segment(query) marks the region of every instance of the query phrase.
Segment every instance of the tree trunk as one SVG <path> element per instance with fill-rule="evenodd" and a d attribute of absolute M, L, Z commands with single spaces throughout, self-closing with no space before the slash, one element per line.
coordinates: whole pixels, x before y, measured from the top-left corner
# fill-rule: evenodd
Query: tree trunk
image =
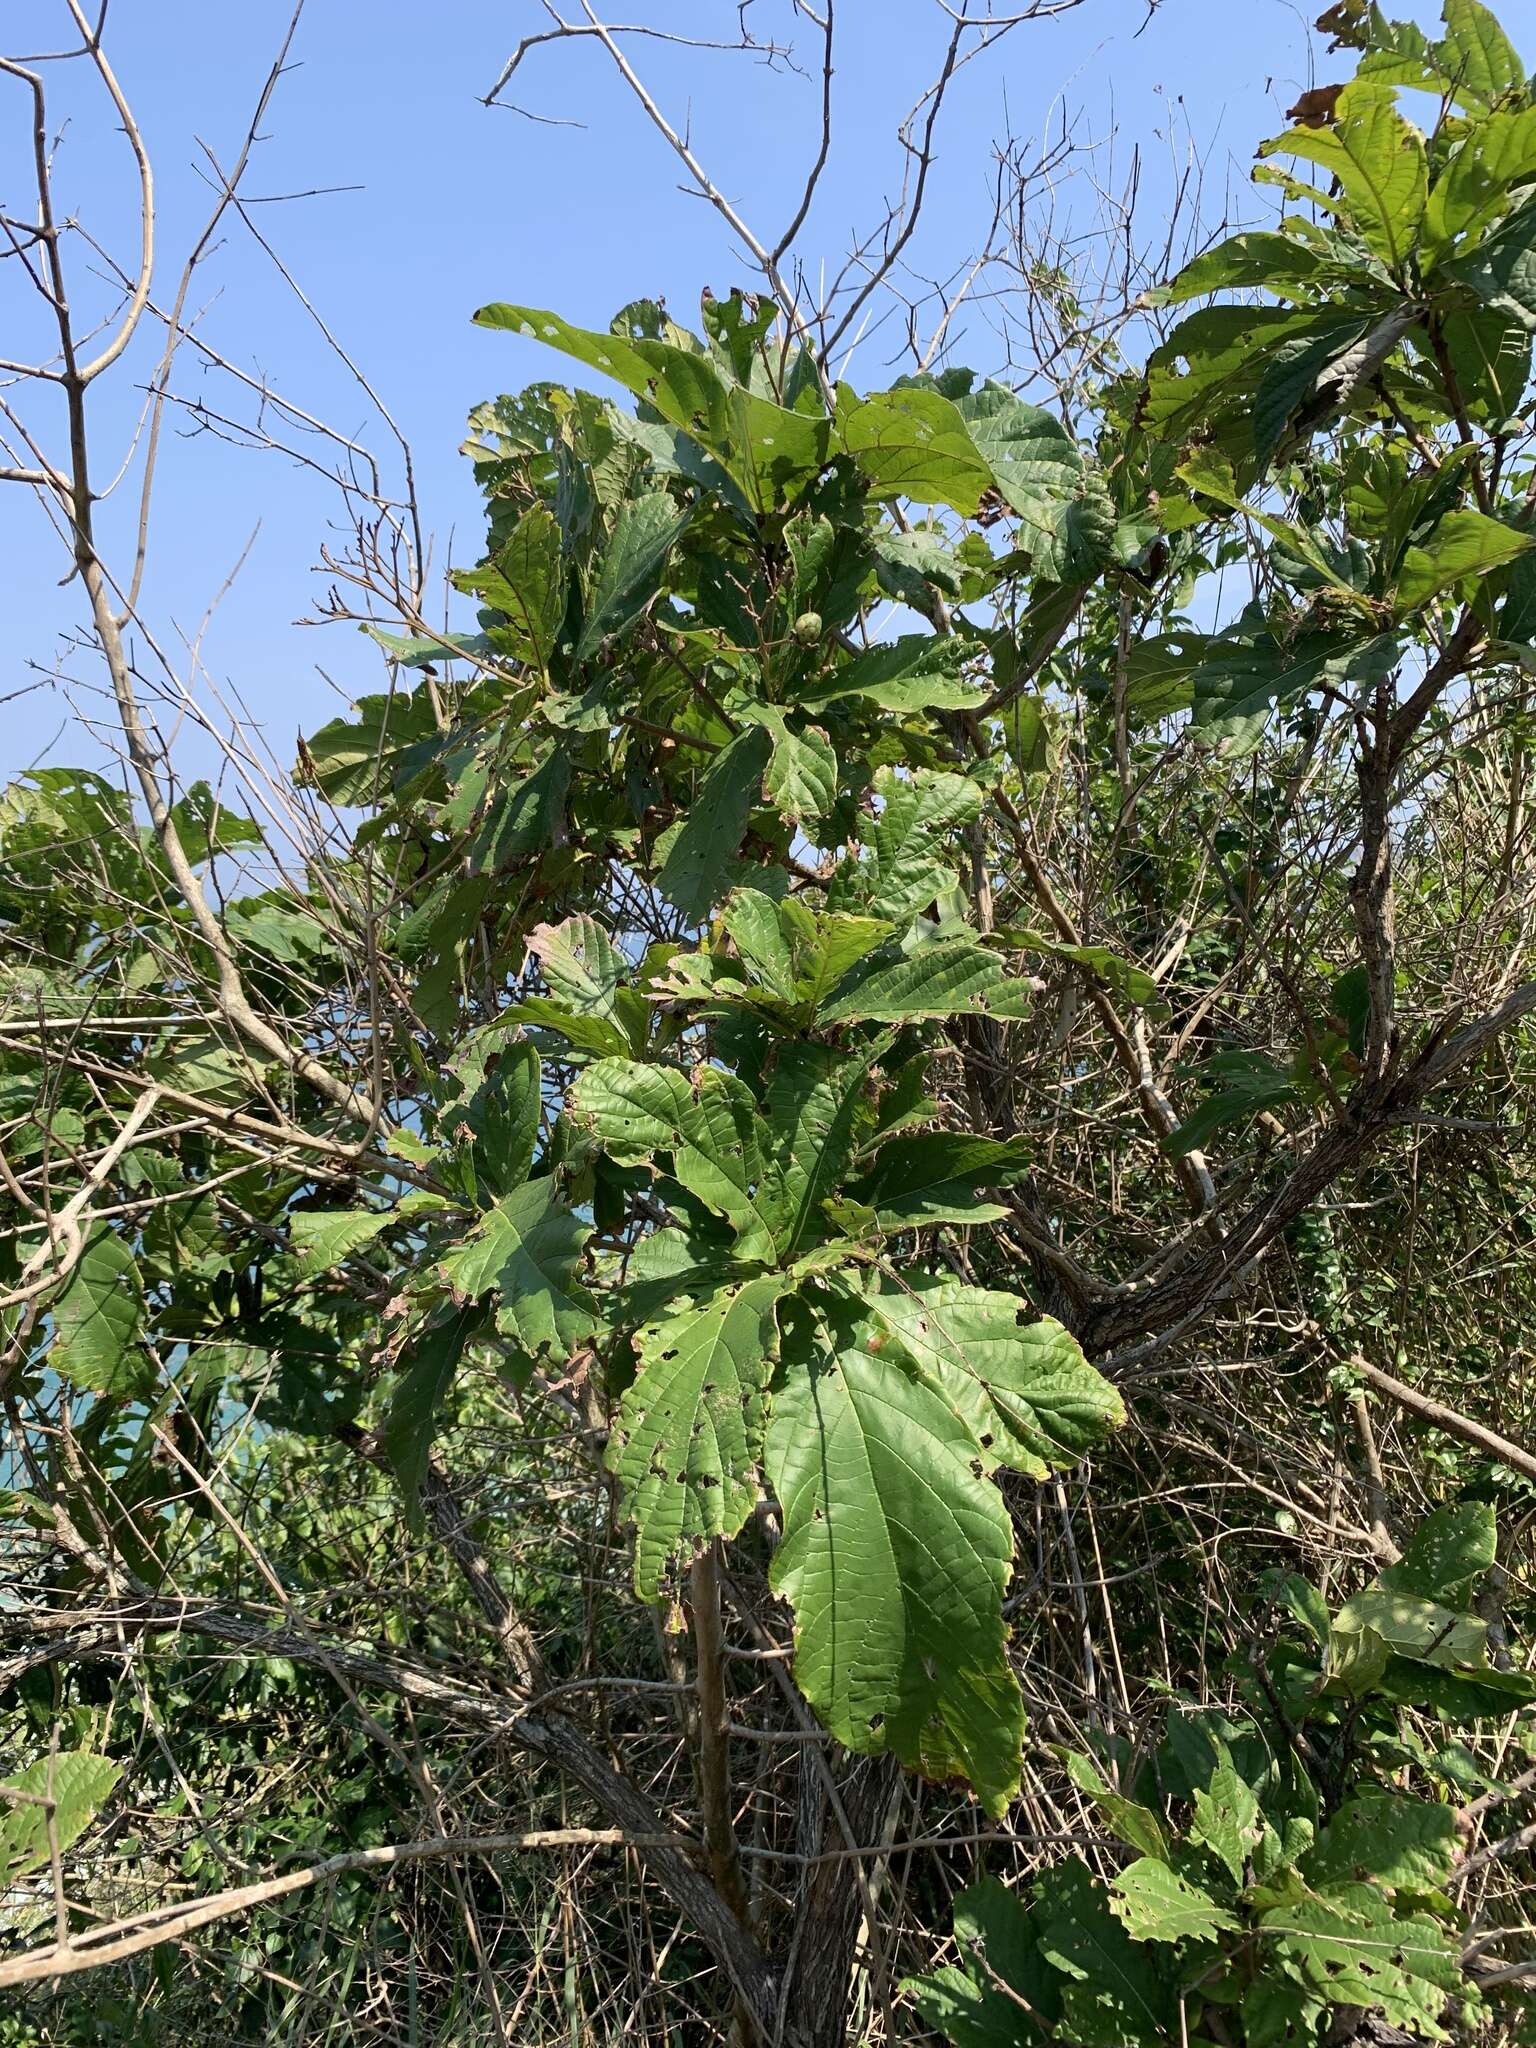
<path fill-rule="evenodd" d="M 836 1784 L 837 1814 L 818 1758 L 806 1758 L 802 1787 L 801 1852 L 809 1856 L 830 1855 L 830 1860 L 809 1863 L 803 1869 L 785 1990 L 789 2019 L 798 2025 L 809 2048 L 845 2048 L 849 2037 L 852 1970 L 855 1946 L 864 1912 L 863 1880 L 868 1880 L 875 1859 L 835 1855 L 847 1847 L 868 1848 L 878 1842 L 901 1780 L 899 1765 L 890 1757 L 857 1759 Z"/>

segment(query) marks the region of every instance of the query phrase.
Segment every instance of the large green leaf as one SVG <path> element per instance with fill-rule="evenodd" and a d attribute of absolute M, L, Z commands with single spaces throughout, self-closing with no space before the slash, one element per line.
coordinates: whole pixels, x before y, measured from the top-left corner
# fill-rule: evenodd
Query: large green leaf
<path fill-rule="evenodd" d="M 1406 1543 L 1399 1561 L 1380 1572 L 1376 1585 L 1385 1591 L 1412 1595 L 1458 1609 L 1466 1603 L 1479 1580 L 1495 1562 L 1497 1543 L 1496 1517 L 1492 1505 L 1483 1501 L 1466 1501 L 1434 1510 L 1419 1523 Z"/>
<path fill-rule="evenodd" d="M 628 970 L 628 964 L 599 922 L 582 912 L 556 925 L 540 924 L 527 934 L 527 951 L 536 958 L 553 999 L 579 1014 L 603 1018 L 614 1017 L 617 991 Z"/>
<path fill-rule="evenodd" d="M 1075 1856 L 1049 1870 L 1036 1885 L 1042 1952 L 1065 1979 L 1062 1989 L 1064 2037 L 1087 2048 L 1163 2048 L 1180 2037 L 1181 2003 L 1156 1947 L 1134 1941 L 1112 1911 L 1108 1890 Z"/>
<path fill-rule="evenodd" d="M 477 324 L 520 333 L 545 343 L 615 379 L 714 456 L 741 487 L 754 509 L 766 512 L 799 489 L 823 467 L 828 451 L 829 423 L 825 418 L 788 410 L 734 383 L 711 358 L 661 339 L 576 329 L 551 312 L 516 305 L 492 304 L 475 313 Z"/>
<path fill-rule="evenodd" d="M 750 812 L 760 798 L 764 772 L 771 752 L 771 734 L 760 724 L 739 732 L 711 764 L 682 823 L 658 847 L 665 857 L 657 878 L 658 890 L 692 922 L 701 923 L 728 885 L 728 868 L 744 837 Z"/>
<path fill-rule="evenodd" d="M 918 1373 L 964 1423 L 989 1464 L 1005 1464 L 1036 1477 L 1071 1466 L 1126 1417 L 1123 1402 L 1113 1386 L 1089 1364 L 1075 1338 L 1053 1318 L 1028 1319 L 1028 1305 L 1019 1297 L 948 1278 L 887 1274 L 866 1295 L 871 1321 L 894 1337 Z"/>
<path fill-rule="evenodd" d="M 839 771 L 838 756 L 826 733 L 815 725 L 794 730 L 780 716 L 763 718 L 774 740 L 764 777 L 765 797 L 790 824 L 813 826 L 831 811 L 836 799 Z"/>
<path fill-rule="evenodd" d="M 847 1021 L 898 1022 L 955 1015 L 988 1013 L 1002 1017 L 1026 1013 L 1035 998 L 1031 983 L 1009 975 L 1004 960 L 995 952 L 967 938 L 948 938 L 888 961 L 881 956 L 860 964 L 820 1008 L 817 1021 L 828 1025 Z"/>
<path fill-rule="evenodd" d="M 884 1048 L 883 1044 L 856 1058 L 821 1045 L 789 1044 L 780 1049 L 763 1103 L 761 1147 L 763 1206 L 770 1215 L 781 1257 L 787 1263 L 806 1243 L 826 1234 L 821 1205 L 836 1192 L 852 1157 L 861 1110 L 866 1114 L 867 1082 L 872 1061 Z"/>
<path fill-rule="evenodd" d="M 1536 198 L 1530 198 L 1479 243 L 1472 253 L 1442 266 L 1443 272 L 1471 288 L 1484 302 L 1507 314 L 1527 329 L 1536 331 Z"/>
<path fill-rule="evenodd" d="M 299 1255 L 304 1276 L 311 1277 L 332 1269 L 354 1253 L 370 1244 L 392 1220 L 389 1211 L 357 1209 L 337 1211 L 293 1211 L 288 1218 L 290 1238 Z"/>
<path fill-rule="evenodd" d="M 380 1441 L 395 1470 L 409 1504 L 415 1505 L 424 1478 L 439 1413 L 462 1360 L 466 1342 L 483 1320 L 482 1312 L 470 1304 L 449 1309 L 413 1337 L 403 1357 L 380 1433 Z"/>
<path fill-rule="evenodd" d="M 624 1487 L 625 1510 L 636 1527 L 635 1586 L 643 1599 L 657 1599 L 665 1572 L 713 1538 L 736 1535 L 755 1503 L 768 1380 L 776 1347 L 774 1305 L 785 1283 L 777 1276 L 765 1276 L 732 1285 L 639 1330 L 635 1339 L 641 1367 L 624 1396 L 606 1460 Z"/>
<path fill-rule="evenodd" d="M 543 1179 L 526 1184 L 501 1198 L 482 1218 L 471 1235 L 442 1258 L 441 1271 L 457 1297 L 474 1301 L 492 1289 L 496 1291 L 496 1326 L 533 1357 L 549 1352 L 562 1357 L 591 1338 L 601 1326 L 599 1314 L 577 1277 L 589 1228 L 558 1198 L 552 1179 Z"/>
<path fill-rule="evenodd" d="M 1060 1982 L 1040 1952 L 1038 1910 L 994 1879 L 984 1879 L 956 1897 L 953 1916 L 954 1938 L 966 1967 L 946 1967 L 927 1977 L 905 1984 L 925 2024 L 938 2030 L 956 2048 L 1025 2048 L 1025 2044 L 1051 2041 L 1060 2006 Z"/>
<path fill-rule="evenodd" d="M 913 634 L 869 647 L 829 677 L 809 683 L 798 693 L 802 704 L 817 707 L 858 695 L 890 711 L 917 711 L 973 707 L 979 700 L 974 685 L 961 679 L 966 663 L 975 659 L 975 646 L 956 636 Z"/>
<path fill-rule="evenodd" d="M 1298 127 L 1259 148 L 1261 157 L 1281 152 L 1319 166 L 1336 178 L 1348 214 L 1370 248 L 1388 264 L 1401 270 L 1414 244 L 1428 198 L 1424 137 L 1397 112 L 1394 90 L 1386 83 L 1356 82 L 1340 94 L 1334 124 L 1315 128 Z"/>
<path fill-rule="evenodd" d="M 1427 1915 L 1398 1915 L 1388 1895 L 1368 1883 L 1340 1888 L 1325 1898 L 1305 1895 L 1261 1915 L 1262 1934 L 1273 1940 L 1283 1961 L 1321 1998 L 1332 2004 L 1382 2010 L 1389 2021 L 1437 2040 L 1450 2038 L 1440 2023 L 1449 1995 L 1461 1987 L 1461 1975 L 1456 1950 L 1443 1928 Z"/>
<path fill-rule="evenodd" d="M 1345 1803 L 1329 1822 L 1301 1864 L 1303 1875 L 1312 1887 L 1325 1891 L 1340 1884 L 1363 1883 L 1417 1894 L 1445 1889 L 1458 1851 L 1456 1813 L 1450 1806 L 1380 1791 L 1364 1791 Z"/>
<path fill-rule="evenodd" d="M 48 1361 L 53 1370 L 79 1387 L 102 1393 L 128 1393 L 145 1380 L 145 1362 L 137 1344 L 144 1316 L 143 1288 L 137 1261 L 128 1243 L 103 1223 L 92 1227 L 82 1252 L 62 1290 L 49 1306 L 55 1334 Z"/>
<path fill-rule="evenodd" d="M 774 1218 L 759 1196 L 762 1177 L 757 1106 L 742 1082 L 715 1069 L 703 1069 L 693 1084 L 677 1070 L 606 1058 L 585 1070 L 572 1093 L 572 1111 L 618 1164 L 638 1164 L 661 1152 L 672 1156 L 674 1174 L 706 1207 L 729 1221 L 738 1233 L 736 1251 L 741 1258 L 771 1261 L 775 1255 Z"/>
<path fill-rule="evenodd" d="M 860 400 L 842 386 L 838 394 L 837 429 L 842 444 L 878 497 L 946 505 L 965 515 L 974 515 L 993 480 L 991 468 L 978 450 L 956 405 L 937 391 L 916 386 L 904 386 Z"/>
<path fill-rule="evenodd" d="M 956 400 L 956 408 L 1010 507 L 1027 528 L 1054 535 L 1063 506 L 1075 495 L 1085 470 L 1082 455 L 1070 434 L 1052 414 L 1022 400 L 1004 386 L 990 382 Z M 1027 533 L 1019 537 L 1021 547 L 1035 545 Z"/>
<path fill-rule="evenodd" d="M 513 657 L 533 667 L 547 672 L 554 653 L 556 638 L 564 616 L 566 596 L 558 522 L 547 506 L 537 503 L 524 514 L 494 557 L 477 569 L 455 575 L 457 587 L 474 592 L 507 618 Z"/>
<path fill-rule="evenodd" d="M 1398 579 L 1396 601 L 1399 611 L 1413 611 L 1466 578 L 1479 576 L 1526 552 L 1536 538 L 1467 506 L 1447 514 L 1424 542 L 1406 549 Z"/>
<path fill-rule="evenodd" d="M 849 1747 L 867 1754 L 889 1749 L 910 1767 L 940 1778 L 963 1774 L 991 1813 L 1002 1814 L 1017 1789 L 1024 1713 L 1006 1658 L 1002 1598 L 1012 1563 L 1012 1531 L 1006 1507 L 996 1489 L 974 1471 L 975 1440 L 952 1408 L 910 1372 L 882 1332 L 867 1329 L 840 1336 L 808 1362 L 797 1361 L 772 1405 L 765 1460 L 784 1513 L 784 1536 L 772 1563 L 771 1584 L 794 1607 L 797 1681 L 830 1731 Z"/>
<path fill-rule="evenodd" d="M 848 1191 L 851 1199 L 874 1209 L 880 1227 L 887 1232 L 949 1220 L 978 1222 L 999 1219 L 1009 1213 L 1006 1207 L 984 1200 L 978 1189 L 1007 1187 L 1028 1175 L 1031 1163 L 1030 1148 L 1021 1141 L 1001 1141 L 954 1130 L 895 1137 L 882 1146 L 871 1170 Z"/>

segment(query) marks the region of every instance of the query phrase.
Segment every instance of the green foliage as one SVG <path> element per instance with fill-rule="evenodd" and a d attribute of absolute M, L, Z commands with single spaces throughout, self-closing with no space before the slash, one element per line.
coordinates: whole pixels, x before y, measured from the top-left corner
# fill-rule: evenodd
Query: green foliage
<path fill-rule="evenodd" d="M 1478 1998 L 1460 1972 L 1457 1909 L 1448 1893 L 1459 1851 L 1455 1811 L 1435 1797 L 1400 1789 L 1406 1693 L 1354 1659 L 1341 1703 L 1335 1644 L 1360 1632 L 1360 1603 L 1373 1597 L 1444 1618 L 1439 1630 L 1400 1628 L 1390 1648 L 1396 1663 L 1487 1669 L 1486 1624 L 1467 1608 L 1493 1558 L 1493 1520 L 1480 1502 L 1439 1510 L 1420 1525 L 1399 1562 L 1334 1614 L 1305 1581 L 1276 1577 L 1270 1597 L 1304 1624 L 1305 1641 L 1282 1636 L 1232 1663 L 1245 1711 L 1232 1720 L 1174 1706 L 1161 1746 L 1135 1776 L 1145 1805 L 1114 1788 L 1096 1757 L 1066 1751 L 1063 1762 L 1117 1839 L 1139 1853 L 1105 1882 L 1075 1857 L 1040 1876 L 1025 1900 L 989 1879 L 957 1901 L 953 1930 L 964 1961 L 908 1985 L 923 2017 L 958 2048 L 1007 2048 L 1045 2038 L 1080 2044 L 1154 2044 L 1166 2039 L 1168 2002 L 1177 2000 L 1190 2032 L 1261 2048 L 1280 2042 L 1318 2042 L 1323 2022 L 1340 2007 L 1377 2012 L 1423 2039 L 1449 2040 L 1448 2007 L 1472 2021 Z M 1536 1682 L 1521 1678 L 1509 1697 L 1536 1698 Z M 1027 2008 L 998 1990 L 998 1980 L 1027 1996 Z"/>

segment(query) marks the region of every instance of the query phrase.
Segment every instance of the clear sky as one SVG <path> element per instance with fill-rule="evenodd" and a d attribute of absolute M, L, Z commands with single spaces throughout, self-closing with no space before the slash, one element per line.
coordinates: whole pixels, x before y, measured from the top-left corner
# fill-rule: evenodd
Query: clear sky
<path fill-rule="evenodd" d="M 439 564 L 479 554 L 475 495 L 458 447 L 473 402 L 569 368 L 525 341 L 472 328 L 475 306 L 498 297 L 547 306 L 596 327 L 631 297 L 661 294 L 687 323 L 701 289 L 751 281 L 723 221 L 677 188 L 680 170 L 592 43 L 535 50 L 513 91 L 530 112 L 581 126 L 556 126 L 478 104 L 519 36 L 548 24 L 535 0 L 309 0 L 246 185 L 260 228 L 408 437 Z M 1205 158 L 1205 211 L 1217 225 L 1228 185 L 1244 192 L 1253 149 L 1307 84 L 1348 73 L 1308 25 L 1322 0 L 1160 0 L 1087 0 L 1071 13 L 1021 27 L 955 81 L 913 267 L 930 275 L 951 268 L 985 230 L 995 141 L 1058 130 L 1065 113 L 1111 182 L 1142 152 L 1141 209 L 1150 227 L 1194 145 Z M 239 695 L 285 764 L 298 727 L 315 728 L 354 693 L 383 683 L 378 657 L 352 628 L 300 628 L 326 587 L 315 566 L 334 533 L 335 494 L 288 456 L 233 448 L 173 417 L 156 495 L 144 609 L 165 641 L 194 639 L 217 598 L 199 649 L 213 686 Z M 211 206 L 207 158 L 231 161 L 291 12 L 293 0 L 111 0 L 106 45 L 158 165 L 163 301 Z M 935 0 L 839 0 L 834 154 L 799 247 L 809 271 L 838 261 L 901 178 L 896 121 L 934 72 L 945 23 Z M 793 209 L 817 131 L 814 80 L 741 54 L 682 51 L 639 39 L 626 47 L 747 221 L 775 236 Z M 82 761 L 92 753 L 56 683 L 13 695 L 64 658 L 87 711 L 96 679 L 87 655 L 63 647 L 82 610 L 54 536 L 29 492 L 0 485 L 0 780 L 46 756 Z M 364 393 L 239 221 L 230 219 L 192 294 L 211 345 L 315 414 L 383 451 L 388 438 Z M 129 155 L 82 67 L 53 66 L 57 201 L 115 253 L 132 251 L 134 190 Z M 99 393 L 97 472 L 108 478 L 126 458 L 158 335 Z M 735 0 L 625 0 L 620 17 L 704 37 L 734 35 Z M 27 129 L 20 92 L 0 80 L 0 206 L 27 215 Z M 64 41 L 62 0 L 7 0 L 6 51 L 57 49 Z M 16 355 L 37 338 L 37 302 L 13 260 L 0 266 L 0 354 Z M 786 0 L 754 0 L 746 17 L 759 37 L 793 38 L 809 70 L 816 38 Z M 229 413 L 237 397 L 185 355 L 175 388 Z M 852 381 L 881 382 L 892 350 L 882 333 L 854 356 Z M 109 549 L 122 550 L 130 508 L 125 487 L 105 514 Z M 1517 38 L 1536 27 L 1536 0 L 1504 0 L 1505 23 Z M 59 413 L 47 396 L 28 413 L 57 449 Z M 986 370 L 987 334 L 974 329 L 963 354 Z M 80 301 L 93 299 L 85 249 L 75 247 Z M 205 766 L 209 743 L 188 732 L 184 760 Z M 1399 2 L 1390 11 L 1431 23 L 1438 9 Z"/>

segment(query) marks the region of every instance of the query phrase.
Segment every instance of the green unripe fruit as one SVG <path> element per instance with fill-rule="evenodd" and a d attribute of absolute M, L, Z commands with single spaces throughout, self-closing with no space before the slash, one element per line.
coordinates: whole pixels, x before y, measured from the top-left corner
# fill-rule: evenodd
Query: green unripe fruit
<path fill-rule="evenodd" d="M 823 630 L 823 622 L 820 613 L 808 611 L 798 616 L 793 623 L 792 632 L 796 641 L 803 646 L 812 646 L 820 640 Z"/>

